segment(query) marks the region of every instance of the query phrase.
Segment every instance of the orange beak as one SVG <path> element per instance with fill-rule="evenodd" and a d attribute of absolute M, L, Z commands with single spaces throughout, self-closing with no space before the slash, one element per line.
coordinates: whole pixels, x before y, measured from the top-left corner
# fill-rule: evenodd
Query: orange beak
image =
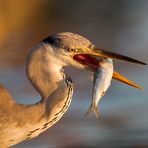
<path fill-rule="evenodd" d="M 113 78 L 119 81 L 134 87 L 139 89 L 143 90 L 145 89 L 140 86 L 136 84 L 132 81 L 126 78 L 120 74 L 115 71 L 113 73 Z"/>
<path fill-rule="evenodd" d="M 147 64 L 143 62 L 126 56 L 116 53 L 107 51 L 103 49 L 96 48 L 92 50 L 87 48 L 83 50 L 83 53 L 74 55 L 73 58 L 75 60 L 83 65 L 87 68 L 93 70 L 91 71 L 96 71 L 96 70 L 98 67 L 100 61 L 99 58 L 106 58 L 122 60 L 138 64 L 146 65 Z M 127 84 L 136 88 L 141 89 L 143 90 L 144 89 L 140 86 L 134 83 L 133 81 L 129 80 L 120 74 L 115 71 L 114 70 L 113 77 L 113 78 L 123 83 Z"/>

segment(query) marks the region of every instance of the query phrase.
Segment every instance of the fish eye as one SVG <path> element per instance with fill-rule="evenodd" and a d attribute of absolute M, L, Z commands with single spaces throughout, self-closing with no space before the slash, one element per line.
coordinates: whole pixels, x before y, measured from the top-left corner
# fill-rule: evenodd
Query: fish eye
<path fill-rule="evenodd" d="M 69 52 L 75 53 L 73 52 L 78 52 L 80 50 L 76 48 L 71 48 L 70 47 Z"/>

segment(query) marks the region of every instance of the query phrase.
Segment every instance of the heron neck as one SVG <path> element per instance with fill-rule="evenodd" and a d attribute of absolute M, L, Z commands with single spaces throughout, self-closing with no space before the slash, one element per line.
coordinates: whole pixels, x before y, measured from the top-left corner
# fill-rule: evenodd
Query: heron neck
<path fill-rule="evenodd" d="M 46 50 L 42 50 L 38 49 L 39 50 L 36 50 L 32 53 L 31 54 L 28 59 L 27 68 L 27 74 L 29 79 L 34 87 L 35 87 L 42 97 L 42 100 L 44 100 L 48 99 L 51 94 L 62 84 L 63 78 L 61 72 L 62 67 L 60 65 L 56 64 L 55 60 L 57 60 L 52 56 L 49 55 L 49 53 L 47 58 L 47 52 Z"/>

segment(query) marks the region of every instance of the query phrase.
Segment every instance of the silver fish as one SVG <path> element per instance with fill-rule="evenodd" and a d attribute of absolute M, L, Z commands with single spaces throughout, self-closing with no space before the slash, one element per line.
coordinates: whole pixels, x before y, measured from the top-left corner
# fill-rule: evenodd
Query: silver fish
<path fill-rule="evenodd" d="M 111 59 L 101 59 L 101 61 L 100 61 L 97 69 L 94 75 L 93 86 L 92 101 L 90 106 L 85 115 L 90 114 L 88 113 L 93 112 L 95 113 L 97 118 L 101 117 L 100 116 L 100 113 L 98 107 L 98 103 L 101 98 L 105 95 L 105 93 L 109 87 L 110 86 L 113 74 L 113 63 Z"/>

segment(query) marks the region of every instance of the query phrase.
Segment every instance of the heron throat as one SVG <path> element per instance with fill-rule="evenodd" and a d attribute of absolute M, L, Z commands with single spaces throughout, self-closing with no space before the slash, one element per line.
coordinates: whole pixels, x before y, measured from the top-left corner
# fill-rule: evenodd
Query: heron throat
<path fill-rule="evenodd" d="M 56 58 L 48 53 L 47 54 L 48 50 L 47 51 L 45 47 L 44 51 L 42 46 L 42 50 L 39 44 L 37 47 L 37 49 L 33 50 L 28 57 L 28 61 L 26 69 L 27 73 L 27 75 L 33 86 L 35 87 L 42 97 L 42 99 L 46 99 L 61 85 L 62 85 L 63 80 L 63 76 L 62 71 L 61 72 L 62 66 L 61 65 L 57 65 L 56 61 L 55 63 Z"/>

